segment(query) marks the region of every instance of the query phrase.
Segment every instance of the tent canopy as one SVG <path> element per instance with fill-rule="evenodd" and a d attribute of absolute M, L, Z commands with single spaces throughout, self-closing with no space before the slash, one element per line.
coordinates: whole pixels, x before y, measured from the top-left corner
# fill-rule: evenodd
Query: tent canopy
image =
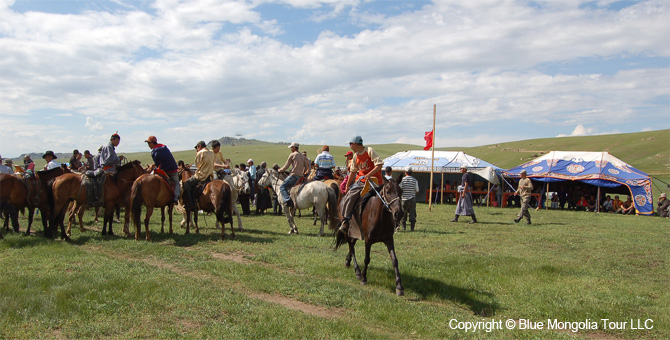
<path fill-rule="evenodd" d="M 553 151 L 533 160 L 503 172 L 506 177 L 519 178 L 521 170 L 526 170 L 528 178 L 544 182 L 577 181 L 600 187 L 614 188 L 624 185 L 630 189 L 635 207 L 639 214 L 653 215 L 653 200 L 650 176 L 606 152 Z"/>
<path fill-rule="evenodd" d="M 488 167 L 491 167 L 494 171 L 501 168 L 472 156 L 468 155 L 461 151 L 434 151 L 434 163 L 433 172 L 438 173 L 455 173 L 460 172 L 461 165 L 466 165 L 470 171 L 474 171 Z M 404 171 L 407 166 L 411 166 L 414 172 L 431 172 L 431 151 L 415 150 L 411 150 L 397 153 L 385 159 L 384 160 L 384 167 L 389 166 L 395 171 Z"/>

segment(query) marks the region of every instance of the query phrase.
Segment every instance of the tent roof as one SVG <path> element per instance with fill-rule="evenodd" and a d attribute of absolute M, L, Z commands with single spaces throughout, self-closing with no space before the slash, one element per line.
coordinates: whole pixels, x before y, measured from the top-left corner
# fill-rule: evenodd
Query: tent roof
<path fill-rule="evenodd" d="M 468 155 L 461 151 L 434 151 L 434 164 L 433 171 L 438 173 L 447 172 L 460 172 L 461 165 L 466 165 L 469 169 L 474 170 L 490 167 L 494 169 L 499 169 L 498 167 L 475 157 Z M 390 166 L 394 170 L 404 170 L 407 166 L 411 166 L 414 172 L 431 172 L 431 151 L 417 150 L 411 150 L 397 153 L 384 159 L 384 166 Z"/>
<path fill-rule="evenodd" d="M 651 179 L 649 175 L 635 168 L 606 152 L 553 151 L 552 151 L 533 160 L 503 172 L 503 175 L 514 178 L 519 177 L 522 170 L 526 170 L 528 177 L 537 180 L 545 182 L 572 181 L 578 181 L 597 186 L 614 188 L 623 185 L 627 186 L 631 191 L 637 211 L 641 214 L 649 215 L 653 214 L 653 199 L 651 187 Z"/>
<path fill-rule="evenodd" d="M 633 167 L 612 155 L 607 152 L 552 151 L 533 160 L 503 172 L 504 175 L 511 177 L 519 177 L 520 170 L 527 170 L 527 177 L 549 177 L 558 180 L 582 180 L 591 179 L 614 180 L 626 181 L 627 180 L 640 180 L 649 179 L 649 175 Z"/>

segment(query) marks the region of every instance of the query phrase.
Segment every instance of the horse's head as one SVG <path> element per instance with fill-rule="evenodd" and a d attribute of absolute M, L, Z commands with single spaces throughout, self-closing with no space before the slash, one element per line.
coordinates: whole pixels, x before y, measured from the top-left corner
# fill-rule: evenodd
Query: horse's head
<path fill-rule="evenodd" d="M 394 181 L 387 181 L 385 178 L 381 193 L 382 196 L 386 201 L 396 223 L 403 217 L 402 203 L 401 200 L 402 194 L 402 190 L 398 184 Z"/>
<path fill-rule="evenodd" d="M 145 173 L 145 169 L 141 166 L 141 162 L 138 160 L 134 160 L 117 168 L 117 171 L 119 178 L 136 178 Z"/>

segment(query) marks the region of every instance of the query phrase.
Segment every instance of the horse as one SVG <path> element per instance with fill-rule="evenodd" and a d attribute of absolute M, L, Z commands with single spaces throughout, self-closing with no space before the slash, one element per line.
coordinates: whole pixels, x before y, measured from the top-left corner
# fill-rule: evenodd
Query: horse
<path fill-rule="evenodd" d="M 144 222 L 147 242 L 151 240 L 149 229 L 149 222 L 153 212 L 154 207 L 161 207 L 161 233 L 164 233 L 164 223 L 165 219 L 164 212 L 164 208 L 168 207 L 169 223 L 169 233 L 173 234 L 172 221 L 173 199 L 173 191 L 170 187 L 167 177 L 163 178 L 157 174 L 143 174 L 134 181 L 131 190 L 130 199 L 133 223 L 135 226 L 135 240 L 139 240 L 141 227 L 140 222 L 142 204 L 146 205 L 146 216 Z"/>
<path fill-rule="evenodd" d="M 113 216 L 117 205 L 122 204 L 126 207 L 126 211 L 124 228 L 124 232 L 128 235 L 129 215 L 129 191 L 135 179 L 145 172 L 139 161 L 135 160 L 117 168 L 115 176 L 108 176 L 103 185 L 103 195 L 104 217 L 103 222 L 102 235 L 114 235 L 112 226 L 113 222 Z M 70 201 L 75 201 L 80 205 L 86 206 L 87 202 L 86 191 L 81 185 L 82 179 L 80 174 L 65 174 L 55 179 L 48 192 L 49 199 L 50 203 L 53 208 L 53 213 L 50 220 L 50 228 L 61 224 L 61 238 L 69 240 L 63 224 L 64 216 L 67 208 Z M 84 228 L 81 215 L 79 215 L 80 228 Z M 80 209 L 78 213 L 83 214 L 84 209 Z M 109 232 L 106 231 L 109 225 Z"/>
<path fill-rule="evenodd" d="M 207 183 L 203 189 L 202 194 L 198 197 L 197 202 L 199 209 L 205 212 L 214 212 L 216 217 L 217 222 L 221 223 L 221 239 L 225 240 L 225 227 L 226 221 L 229 221 L 231 226 L 231 238 L 235 240 L 235 232 L 233 222 L 233 207 L 234 203 L 231 199 L 232 195 L 232 190 L 230 185 L 224 180 L 214 180 Z M 199 233 L 198 220 L 198 210 L 192 211 L 184 201 L 184 195 L 180 199 L 185 209 L 186 229 L 185 234 L 190 234 L 191 214 L 193 212 L 193 220 L 196 233 Z M 184 171 L 180 176 L 183 182 L 191 177 L 191 171 Z M 224 217 L 227 213 L 228 217 Z M 198 190 L 196 187 L 194 190 Z"/>
<path fill-rule="evenodd" d="M 379 189 L 371 188 L 367 194 L 359 199 L 363 207 L 360 215 L 356 214 L 351 220 L 352 224 L 349 229 L 349 236 L 338 231 L 335 242 L 335 250 L 345 243 L 349 244 L 349 252 L 345 261 L 345 266 L 349 268 L 353 257 L 356 277 L 360 280 L 362 285 L 367 284 L 367 271 L 370 260 L 370 251 L 372 244 L 382 242 L 386 245 L 394 268 L 396 280 L 396 294 L 401 297 L 404 293 L 398 266 L 398 262 L 395 251 L 393 238 L 396 226 L 402 215 L 402 206 L 401 202 L 402 190 L 395 181 L 385 181 Z M 353 224 L 358 221 L 357 216 L 360 216 L 361 235 L 365 241 L 365 264 L 362 274 L 356 260 L 355 251 L 355 244 L 358 238 L 352 237 L 352 229 L 357 227 Z"/>
<path fill-rule="evenodd" d="M 5 221 L 5 228 L 11 218 L 13 229 L 17 232 L 19 231 L 18 218 L 18 211 L 27 208 L 29 213 L 28 220 L 28 226 L 24 235 L 30 235 L 30 230 L 32 225 L 35 208 L 39 209 L 45 234 L 47 233 L 50 208 L 47 201 L 47 186 L 51 180 L 65 173 L 71 172 L 66 168 L 59 167 L 53 169 L 42 171 L 37 171 L 34 179 L 27 179 L 26 182 L 18 176 L 5 174 L 0 177 L 0 206 L 2 211 L 6 212 L 8 217 Z M 32 181 L 38 182 L 34 185 Z"/>
<path fill-rule="evenodd" d="M 294 203 L 294 207 L 284 209 L 290 228 L 289 234 L 298 234 L 298 229 L 294 221 L 294 217 L 296 209 L 307 209 L 313 206 L 321 220 L 320 236 L 324 236 L 324 226 L 326 222 L 326 205 L 328 205 L 329 227 L 332 230 L 337 229 L 338 219 L 337 194 L 333 189 L 324 183 L 319 181 L 314 181 L 306 183 L 301 189 L 299 184 L 291 188 L 290 194 Z M 280 204 L 284 204 L 283 198 L 279 191 L 283 181 L 275 170 L 268 170 L 272 179 L 272 189 L 276 192 Z"/>

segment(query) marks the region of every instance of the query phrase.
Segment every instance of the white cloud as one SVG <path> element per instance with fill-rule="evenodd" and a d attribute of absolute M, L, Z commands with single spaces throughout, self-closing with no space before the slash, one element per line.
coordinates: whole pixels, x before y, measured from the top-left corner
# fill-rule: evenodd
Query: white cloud
<path fill-rule="evenodd" d="M 503 141 L 479 132 L 495 126 L 504 128 L 523 123 L 546 127 L 551 136 L 567 126 L 578 126 L 572 133 L 596 134 L 595 127 L 608 132 L 620 128 L 606 124 L 637 121 L 638 108 L 645 107 L 656 113 L 668 111 L 656 102 L 670 92 L 668 69 L 630 68 L 604 73 L 598 70 L 569 74 L 545 72 L 548 64 L 595 58 L 630 58 L 632 63 L 637 55 L 670 57 L 670 33 L 667 28 L 670 5 L 667 1 L 642 1 L 620 11 L 580 9 L 581 1 L 542 2 L 540 7 L 527 6 L 527 2 L 491 1 L 440 1 L 393 16 L 358 11 L 362 1 L 270 0 L 266 2 L 313 10 L 312 17 L 327 16 L 343 25 L 350 19 L 356 24 L 378 24 L 344 37 L 324 29 L 315 41 L 297 47 L 282 43 L 283 21 L 262 17 L 256 7 L 265 1 L 159 0 L 151 5 L 155 12 L 144 12 L 136 6 L 114 13 L 91 11 L 67 15 L 30 11 L 23 13 L 0 9 L 0 108 L 1 116 L 21 117 L 43 107 L 86 115 L 86 127 L 94 131 L 103 131 L 103 124 L 128 131 L 124 136 L 149 128 L 170 137 L 179 132 L 174 141 L 166 140 L 173 150 L 182 143 L 190 150 L 194 141 L 239 133 L 255 138 L 278 141 L 300 138 L 302 143 L 335 142 L 347 138 L 352 125 L 369 140 L 378 143 L 418 139 L 417 144 L 423 144 L 422 133 L 431 129 L 433 103 L 438 105 L 438 123 L 438 146 Z M 147 146 L 124 139 L 124 146 L 141 150 Z M 16 135 L 3 133 L 3 150 Z M 22 126 L 32 126 L 26 121 L 20 120 Z M 144 141 L 144 131 L 136 134 Z"/>
<path fill-rule="evenodd" d="M 85 127 L 92 131 L 99 131 L 103 129 L 103 125 L 99 122 L 94 122 L 92 118 L 91 117 L 87 117 L 86 120 Z"/>

